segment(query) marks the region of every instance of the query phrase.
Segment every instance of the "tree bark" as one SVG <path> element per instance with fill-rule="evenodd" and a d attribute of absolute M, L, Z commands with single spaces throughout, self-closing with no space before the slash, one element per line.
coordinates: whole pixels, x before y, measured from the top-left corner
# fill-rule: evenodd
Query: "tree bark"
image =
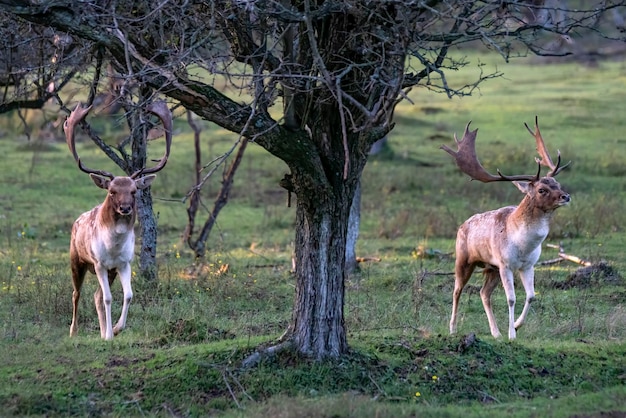
<path fill-rule="evenodd" d="M 157 237 L 157 224 L 153 209 L 152 197 L 150 188 L 138 190 L 136 195 L 137 203 L 137 215 L 140 227 L 139 276 L 146 282 L 156 283 L 158 279 L 156 261 Z M 132 153 L 129 167 L 127 170 L 128 175 L 134 174 L 133 173 L 146 167 L 147 157 L 147 134 L 149 127 L 139 121 L 143 120 L 140 114 L 141 110 L 125 106 L 127 114 L 127 118 L 131 132 L 132 141 L 131 145 Z M 151 95 L 149 89 L 144 88 L 141 94 L 142 101 L 148 98 Z"/>
<path fill-rule="evenodd" d="M 352 197 L 354 190 L 347 185 L 337 189 L 333 197 L 321 198 L 316 192 L 307 196 L 299 195 L 297 200 L 295 256 L 296 260 L 296 291 L 291 323 L 288 336 L 298 352 L 320 359 L 327 357 L 337 357 L 345 353 L 348 347 L 344 319 L 344 285 L 345 271 L 343 267 L 345 262 L 347 227 Z"/>
<path fill-rule="evenodd" d="M 156 262 L 157 234 L 157 225 L 153 210 L 151 193 L 150 188 L 137 191 L 137 207 L 140 230 L 139 272 L 140 277 L 146 282 L 156 283 L 158 278 Z"/>

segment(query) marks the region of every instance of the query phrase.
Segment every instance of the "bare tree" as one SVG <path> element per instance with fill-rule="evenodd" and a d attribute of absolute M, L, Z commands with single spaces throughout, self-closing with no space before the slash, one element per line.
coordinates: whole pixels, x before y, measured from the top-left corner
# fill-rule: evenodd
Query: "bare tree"
<path fill-rule="evenodd" d="M 60 126 L 63 122 L 56 117 L 55 106 L 45 106 L 67 86 L 71 79 L 83 69 L 84 61 L 79 52 L 85 47 L 84 43 L 66 34 L 56 32 L 52 29 L 19 20 L 4 18 L 0 27 L 0 113 L 16 112 L 23 125 L 23 132 L 30 141 L 32 130 L 38 130 L 38 137 L 42 139 L 51 138 L 62 138 Z M 41 110 L 41 117 L 29 118 L 28 110 Z M 54 115 L 50 119 L 48 109 L 53 108 Z"/>
<path fill-rule="evenodd" d="M 411 87 L 421 85 L 450 96 L 469 94 L 481 82 L 498 74 L 482 74 L 472 85 L 456 86 L 448 81 L 447 71 L 469 63 L 448 54 L 451 48 L 470 42 L 498 51 L 505 59 L 524 54 L 564 54 L 542 48 L 555 37 L 596 36 L 623 36 L 602 16 L 624 6 L 624 1 L 507 1 L 431 0 L 421 1 L 283 0 L 96 2 L 0 0 L 0 10 L 35 24 L 47 26 L 105 48 L 116 71 L 138 79 L 200 116 L 244 137 L 286 163 L 290 171 L 280 184 L 296 195 L 296 293 L 291 321 L 281 343 L 267 351 L 289 346 L 313 358 L 338 357 L 348 350 L 344 319 L 344 268 L 349 212 L 371 145 L 393 129 L 393 110 Z M 250 100 L 243 103 L 226 95 L 233 88 L 249 93 Z M 282 115 L 275 119 L 268 110 L 282 105 Z M 230 88 L 222 91 L 213 82 L 218 78 Z"/>
<path fill-rule="evenodd" d="M 5 19 L 0 30 L 1 39 L 0 44 L 0 84 L 3 88 L 0 104 L 0 114 L 13 110 L 29 108 L 34 109 L 40 108 L 71 79 L 78 69 L 76 65 L 80 63 L 75 54 L 78 48 L 71 36 L 55 33 L 53 30 L 19 21 L 12 21 Z"/>

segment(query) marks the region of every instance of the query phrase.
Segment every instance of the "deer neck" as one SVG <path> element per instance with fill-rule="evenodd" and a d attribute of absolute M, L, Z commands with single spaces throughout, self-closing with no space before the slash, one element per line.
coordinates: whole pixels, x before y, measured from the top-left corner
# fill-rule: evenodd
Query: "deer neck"
<path fill-rule="evenodd" d="M 534 203 L 531 197 L 527 195 L 508 218 L 509 227 L 524 233 L 531 240 L 539 239 L 543 241 L 549 232 L 549 224 L 554 212 L 555 211 L 545 211 L 537 207 Z"/>

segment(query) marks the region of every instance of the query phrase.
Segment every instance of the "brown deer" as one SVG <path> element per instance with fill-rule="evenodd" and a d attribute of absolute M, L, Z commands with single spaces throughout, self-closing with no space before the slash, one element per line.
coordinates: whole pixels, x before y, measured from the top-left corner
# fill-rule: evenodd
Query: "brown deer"
<path fill-rule="evenodd" d="M 456 246 L 455 283 L 450 328 L 452 334 L 456 332 L 459 297 L 477 265 L 483 267 L 484 283 L 480 291 L 481 299 L 489 322 L 491 334 L 497 338 L 501 335 L 498 329 L 491 305 L 491 296 L 500 278 L 506 294 L 509 310 L 509 339 L 516 338 L 516 331 L 523 323 L 528 313 L 530 305 L 535 296 L 534 287 L 534 266 L 540 257 L 541 245 L 549 231 L 549 223 L 556 209 L 569 203 L 571 198 L 561 187 L 554 177 L 568 165 L 561 166 L 560 151 L 555 165 L 546 149 L 536 118 L 534 132 L 525 124 L 529 132 L 535 137 L 537 150 L 541 158 L 535 158 L 538 165 L 537 175 L 525 175 L 505 176 L 498 170 L 498 175 L 493 175 L 486 171 L 477 158 L 475 148 L 476 135 L 478 130 L 470 131 L 468 122 L 461 142 L 454 136 L 458 148 L 456 152 L 444 145 L 440 148 L 453 155 L 459 168 L 473 179 L 483 182 L 506 181 L 512 182 L 526 195 L 518 206 L 509 206 L 472 216 L 461 225 L 457 233 Z M 515 304 L 514 271 L 518 271 L 526 293 L 525 303 L 519 318 L 515 322 L 514 311 Z M 549 167 L 551 171 L 544 177 L 540 177 L 541 165 Z"/>
<path fill-rule="evenodd" d="M 70 246 L 70 256 L 73 286 L 73 313 L 69 336 L 77 335 L 77 315 L 80 292 L 87 270 L 95 274 L 99 282 L 99 289 L 93 294 L 99 321 L 102 339 L 110 340 L 125 328 L 129 305 L 133 296 L 131 284 L 131 263 L 134 254 L 136 207 L 135 195 L 137 190 L 149 187 L 155 178 L 157 172 L 163 169 L 168 159 L 172 140 L 172 115 L 164 102 L 156 102 L 148 106 L 147 110 L 157 116 L 161 121 L 165 131 L 166 149 L 164 155 L 155 167 L 137 171 L 129 177 L 117 176 L 105 171 L 89 169 L 82 164 L 75 147 L 75 128 L 86 116 L 92 107 L 83 108 L 80 103 L 65 121 L 64 127 L 67 143 L 81 171 L 89 174 L 95 185 L 108 191 L 105 201 L 91 210 L 82 214 L 73 224 Z M 124 299 L 121 315 L 115 327 L 112 326 L 111 311 L 112 297 L 110 287 L 118 273 L 123 289 Z"/>

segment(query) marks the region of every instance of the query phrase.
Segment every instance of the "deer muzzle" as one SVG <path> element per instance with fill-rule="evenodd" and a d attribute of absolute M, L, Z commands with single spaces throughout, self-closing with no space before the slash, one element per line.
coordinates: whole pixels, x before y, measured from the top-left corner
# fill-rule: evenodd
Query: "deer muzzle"
<path fill-rule="evenodd" d="M 121 215 L 126 216 L 131 215 L 133 212 L 133 206 L 131 205 L 120 205 L 118 209 L 118 213 Z"/>

